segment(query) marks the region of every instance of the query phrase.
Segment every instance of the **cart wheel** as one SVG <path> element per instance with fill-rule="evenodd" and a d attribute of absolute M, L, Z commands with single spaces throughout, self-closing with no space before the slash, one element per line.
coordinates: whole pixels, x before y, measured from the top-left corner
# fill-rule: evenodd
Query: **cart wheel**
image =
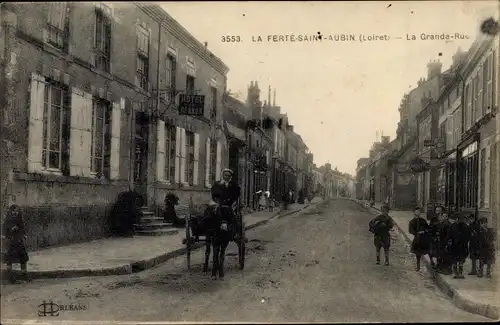
<path fill-rule="evenodd" d="M 187 217 L 186 220 L 186 247 L 187 267 L 189 271 L 191 268 L 191 257 L 192 239 L 190 234 L 189 221 Z"/>

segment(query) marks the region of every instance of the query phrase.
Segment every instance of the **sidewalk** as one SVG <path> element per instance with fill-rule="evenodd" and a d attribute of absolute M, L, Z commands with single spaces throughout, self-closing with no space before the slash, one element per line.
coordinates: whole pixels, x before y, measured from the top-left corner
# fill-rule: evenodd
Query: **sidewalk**
<path fill-rule="evenodd" d="M 440 289 L 460 308 L 469 312 L 497 320 L 500 318 L 500 313 L 499 270 L 493 266 L 492 278 L 479 278 L 467 275 L 471 268 L 471 261 L 467 258 L 464 268 L 465 279 L 453 279 L 453 275 L 445 275 L 435 272 L 430 266 L 430 259 L 426 254 L 424 261 L 427 269 Z M 392 210 L 390 214 L 401 234 L 407 242 L 408 251 L 414 236 L 408 233 L 408 226 L 413 215 L 412 211 L 400 211 Z M 374 210 L 380 210 L 381 204 L 375 204 Z M 361 201 L 357 201 L 359 202 L 369 207 L 368 203 Z M 497 262 L 500 257 L 497 251 Z"/>
<path fill-rule="evenodd" d="M 135 236 L 131 238 L 117 238 L 113 237 L 82 243 L 45 249 L 29 253 L 28 272 L 33 279 L 42 278 L 63 278 L 128 274 L 151 268 L 168 260 L 186 253 L 186 246 L 181 242 L 185 237 L 185 231 L 181 229 L 176 235 L 156 236 Z M 276 208 L 274 212 L 263 211 L 245 215 L 243 218 L 246 230 L 254 228 L 267 223 L 270 219 L 279 214 L 280 216 L 287 215 L 297 212 L 309 206 L 305 204 L 294 204 L 289 206 L 289 210 L 279 212 Z M 19 269 L 19 264 L 14 264 L 14 270 Z M 201 243 L 194 248 L 202 247 L 205 243 Z M 6 266 L 2 265 L 3 274 Z"/>

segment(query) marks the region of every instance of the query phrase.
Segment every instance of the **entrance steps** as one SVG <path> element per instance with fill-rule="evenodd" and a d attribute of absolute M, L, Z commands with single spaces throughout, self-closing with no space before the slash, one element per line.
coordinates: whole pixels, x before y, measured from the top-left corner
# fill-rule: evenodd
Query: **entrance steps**
<path fill-rule="evenodd" d="M 172 227 L 172 224 L 164 221 L 163 217 L 156 216 L 154 212 L 149 211 L 148 207 L 145 206 L 141 208 L 142 213 L 142 217 L 140 223 L 135 225 L 135 235 L 144 236 L 151 236 L 174 235 L 180 231 L 176 228 Z"/>

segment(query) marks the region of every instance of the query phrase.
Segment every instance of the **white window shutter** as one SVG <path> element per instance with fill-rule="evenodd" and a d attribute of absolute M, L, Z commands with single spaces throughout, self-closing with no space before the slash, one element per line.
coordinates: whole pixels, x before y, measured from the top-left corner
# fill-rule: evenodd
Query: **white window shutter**
<path fill-rule="evenodd" d="M 83 157 L 82 149 L 83 147 L 83 130 L 86 106 L 84 95 L 82 91 L 72 86 L 71 107 L 71 117 L 70 140 L 70 176 L 83 176 L 83 160 L 89 157 Z"/>
<path fill-rule="evenodd" d="M 180 151 L 181 164 L 181 168 L 180 173 L 181 171 L 180 180 L 181 178 L 181 183 L 186 183 L 186 179 L 185 175 L 187 166 L 186 165 L 186 132 L 184 128 L 181 128 L 180 131 L 181 146 Z"/>
<path fill-rule="evenodd" d="M 81 123 L 81 150 L 81 172 L 84 177 L 91 177 L 91 163 L 90 156 L 91 158 L 92 138 L 92 123 L 93 109 L 92 94 L 84 92 L 83 97 L 83 109 L 82 113 L 83 117 Z"/>
<path fill-rule="evenodd" d="M 221 144 L 218 140 L 217 142 L 217 146 L 216 171 L 216 180 L 220 180 L 221 174 L 221 148 Z"/>
<path fill-rule="evenodd" d="M 175 146 L 176 144 L 175 153 L 175 182 L 178 183 L 180 182 L 180 163 L 181 135 L 181 128 L 177 127 L 176 128 L 176 137 Z"/>
<path fill-rule="evenodd" d="M 43 168 L 42 160 L 43 140 L 43 119 L 44 107 L 45 81 L 43 77 L 38 74 L 32 73 L 31 83 L 30 102 L 29 138 L 28 155 L 28 173 L 40 172 Z"/>
<path fill-rule="evenodd" d="M 205 159 L 206 157 L 205 166 L 205 185 L 207 188 L 210 187 L 210 157 L 211 153 L 210 151 L 211 141 L 209 137 L 207 137 L 206 142 L 206 152 Z"/>
<path fill-rule="evenodd" d="M 110 179 L 119 179 L 119 170 L 120 148 L 120 142 L 121 120 L 121 112 L 120 103 L 113 103 L 111 122 L 111 146 L 110 169 Z"/>
<path fill-rule="evenodd" d="M 199 181 L 199 147 L 200 143 L 199 138 L 200 140 L 199 135 L 198 133 L 194 133 L 194 162 L 193 181 L 193 185 L 198 185 Z"/>
<path fill-rule="evenodd" d="M 165 178 L 165 140 L 166 142 L 165 133 L 165 122 L 161 120 L 157 120 L 157 154 L 156 163 L 157 171 L 156 175 L 158 181 L 163 181 Z"/>

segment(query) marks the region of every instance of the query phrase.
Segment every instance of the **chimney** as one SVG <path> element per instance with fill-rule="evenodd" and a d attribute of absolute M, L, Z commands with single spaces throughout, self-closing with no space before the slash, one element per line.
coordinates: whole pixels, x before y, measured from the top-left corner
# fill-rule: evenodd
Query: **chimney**
<path fill-rule="evenodd" d="M 427 64 L 428 72 L 428 76 L 427 80 L 430 80 L 435 77 L 440 75 L 441 74 L 442 64 L 441 62 L 433 60 Z"/>
<path fill-rule="evenodd" d="M 269 86 L 268 89 L 268 102 L 270 106 L 271 103 L 271 86 Z"/>
<path fill-rule="evenodd" d="M 273 96 L 273 106 L 276 106 L 276 89 L 274 89 Z"/>

